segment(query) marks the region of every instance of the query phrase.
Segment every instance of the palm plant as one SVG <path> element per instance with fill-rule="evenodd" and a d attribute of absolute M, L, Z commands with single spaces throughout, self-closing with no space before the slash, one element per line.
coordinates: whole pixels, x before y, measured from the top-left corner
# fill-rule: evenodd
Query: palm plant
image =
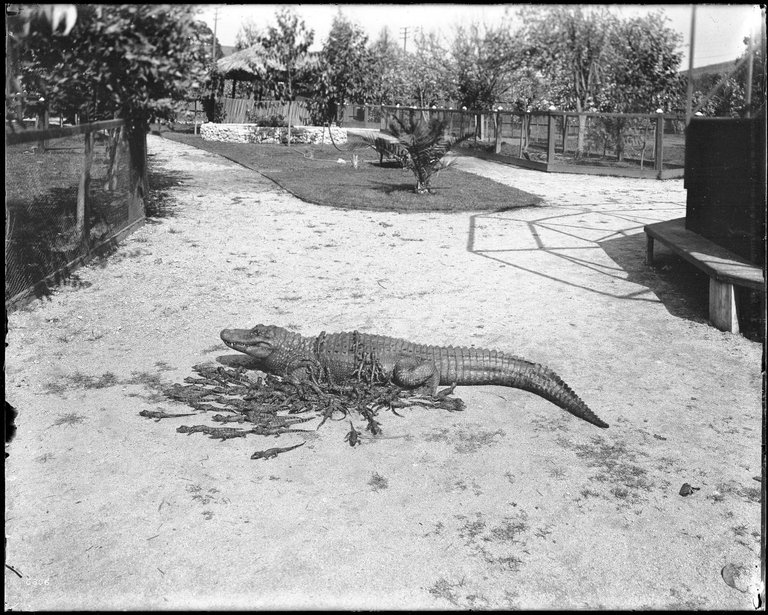
<path fill-rule="evenodd" d="M 446 133 L 447 122 L 439 119 L 431 119 L 427 122 L 413 113 L 405 122 L 394 116 L 389 124 L 390 131 L 407 151 L 410 157 L 407 165 L 413 172 L 416 178 L 415 193 L 420 194 L 432 193 L 431 182 L 441 171 L 453 163 L 442 160 L 454 145 L 472 136 L 468 134 L 456 138 Z"/>

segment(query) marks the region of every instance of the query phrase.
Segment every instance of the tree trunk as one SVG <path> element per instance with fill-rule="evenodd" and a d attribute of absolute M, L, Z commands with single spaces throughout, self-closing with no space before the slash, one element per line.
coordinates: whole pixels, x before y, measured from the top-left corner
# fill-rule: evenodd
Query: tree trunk
<path fill-rule="evenodd" d="M 288 102 L 287 121 L 287 146 L 290 147 L 291 139 L 291 120 L 292 102 L 289 98 Z"/>
<path fill-rule="evenodd" d="M 622 162 L 624 157 L 624 123 L 620 118 L 616 123 L 615 137 L 616 141 L 616 156 L 617 162 Z"/>
<path fill-rule="evenodd" d="M 140 121 L 133 121 L 129 127 L 127 135 L 129 146 L 129 152 L 131 163 L 131 181 L 132 195 L 134 199 L 143 201 L 148 194 L 149 188 L 146 159 L 147 146 L 146 138 L 147 132 L 144 123 Z"/>
<path fill-rule="evenodd" d="M 586 116 L 582 115 L 583 107 L 580 100 L 576 99 L 576 109 L 579 115 L 577 116 L 578 126 L 577 145 L 575 153 L 575 158 L 580 159 L 584 153 L 586 137 L 587 120 Z"/>

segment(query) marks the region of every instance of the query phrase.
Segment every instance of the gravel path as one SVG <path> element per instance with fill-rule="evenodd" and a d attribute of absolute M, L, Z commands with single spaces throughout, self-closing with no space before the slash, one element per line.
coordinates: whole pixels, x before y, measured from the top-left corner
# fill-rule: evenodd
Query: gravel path
<path fill-rule="evenodd" d="M 750 609 L 759 578 L 760 492 L 761 344 L 709 327 L 695 298 L 683 296 L 662 275 L 672 258 L 660 248 L 658 272 L 645 268 L 643 224 L 685 215 L 683 182 L 546 174 L 462 157 L 458 166 L 544 197 L 543 206 L 495 213 L 448 214 L 347 211 L 302 203 L 253 171 L 185 145 L 150 136 L 151 165 L 166 178 L 166 213 L 138 230 L 113 255 L 80 270 L 73 283 L 9 316 L 5 396 L 20 413 L 6 466 L 6 609 L 257 608 L 675 608 Z M 466 344 L 505 350 L 553 367 L 611 427 L 601 431 L 531 394 L 501 387 L 461 387 L 455 392 L 468 403 L 464 413 L 420 409 L 381 418 L 386 437 L 352 449 L 343 442 L 348 422 L 328 423 L 308 438 L 307 445 L 270 461 L 250 461 L 253 450 L 300 442 L 299 435 L 220 442 L 174 432 L 191 419 L 148 420 L 137 414 L 146 409 L 184 410 L 157 395 L 158 385 L 184 380 L 194 364 L 233 355 L 217 338 L 222 327 L 249 327 L 261 322 L 287 326 L 305 334 L 357 329 L 439 344 Z M 700 489 L 687 498 L 677 494 L 685 481 Z"/>

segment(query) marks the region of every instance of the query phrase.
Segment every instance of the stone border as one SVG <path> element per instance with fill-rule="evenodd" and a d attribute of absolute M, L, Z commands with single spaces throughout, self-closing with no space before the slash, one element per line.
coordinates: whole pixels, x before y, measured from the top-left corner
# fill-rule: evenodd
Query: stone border
<path fill-rule="evenodd" d="M 254 124 L 222 124 L 209 122 L 200 125 L 200 134 L 203 140 L 223 142 L 271 144 L 287 142 L 287 127 L 265 127 Z M 291 126 L 291 143 L 300 144 L 332 144 L 328 128 L 320 126 Z M 333 133 L 333 143 L 344 145 L 347 141 L 347 129 L 336 127 L 329 128 Z"/>

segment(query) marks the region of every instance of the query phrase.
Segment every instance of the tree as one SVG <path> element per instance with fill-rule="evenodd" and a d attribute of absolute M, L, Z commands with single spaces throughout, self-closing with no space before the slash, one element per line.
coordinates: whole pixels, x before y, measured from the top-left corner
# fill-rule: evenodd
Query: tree
<path fill-rule="evenodd" d="M 330 32 L 320 55 L 320 66 L 318 78 L 318 93 L 324 107 L 324 116 L 329 121 L 337 120 L 340 111 L 349 103 L 362 103 L 371 97 L 372 83 L 371 75 L 374 71 L 373 55 L 367 46 L 368 38 L 360 26 L 349 21 L 340 10 L 334 18 Z"/>
<path fill-rule="evenodd" d="M 459 100 L 460 104 L 472 109 L 491 109 L 506 96 L 510 95 L 516 82 L 516 71 L 520 68 L 521 52 L 518 41 L 511 31 L 509 23 L 505 21 L 498 27 L 482 26 L 476 23 L 456 28 L 451 50 L 454 62 Z"/>
<path fill-rule="evenodd" d="M 223 102 L 217 99 L 224 95 L 224 79 L 213 60 L 211 53 L 212 45 L 215 45 L 215 55 L 217 59 L 224 56 L 218 38 L 214 39 L 214 33 L 204 21 L 196 21 L 191 25 L 195 33 L 190 39 L 190 44 L 199 46 L 201 55 L 208 68 L 204 79 L 195 93 L 201 100 L 203 109 L 209 122 L 221 122 L 224 114 Z"/>
<path fill-rule="evenodd" d="M 468 138 L 472 135 L 468 134 L 455 138 L 446 133 L 447 122 L 443 120 L 433 119 L 426 121 L 419 117 L 412 111 L 407 121 L 402 121 L 395 116 L 389 124 L 390 130 L 404 148 L 408 151 L 409 157 L 407 165 L 413 172 L 416 178 L 415 193 L 420 194 L 427 194 L 432 193 L 431 181 L 438 175 L 440 171 L 448 167 L 451 163 L 446 163 L 443 159 L 450 149 L 459 142 Z M 366 141 L 375 147 L 373 137 L 365 137 Z"/>
<path fill-rule="evenodd" d="M 257 44 L 260 44 L 264 35 L 261 28 L 251 19 L 248 19 L 242 23 L 236 35 L 235 49 L 238 51 L 245 49 Z"/>
<path fill-rule="evenodd" d="M 139 170 L 141 181 L 138 186 L 142 196 L 148 188 L 144 163 L 146 151 L 146 132 L 151 119 L 174 119 L 179 102 L 202 83 L 207 66 L 204 48 L 198 38 L 193 7 L 183 5 L 78 5 L 77 23 L 66 37 L 40 30 L 29 34 L 20 57 L 24 90 L 39 92 L 53 107 L 63 111 L 75 111 L 88 121 L 116 118 L 125 119 L 134 167 Z"/>
<path fill-rule="evenodd" d="M 562 109 L 583 112 L 593 106 L 599 98 L 604 77 L 611 57 L 611 48 L 617 23 L 616 17 L 605 7 L 590 7 L 579 5 L 559 6 L 528 6 L 520 10 L 519 14 L 524 24 L 521 33 L 524 43 L 524 57 L 529 66 L 540 70 L 553 84 L 552 90 L 558 97 L 549 96 Z M 586 128 L 583 116 L 579 116 L 579 125 L 577 151 L 580 155 L 584 151 Z"/>
<path fill-rule="evenodd" d="M 317 63 L 316 57 L 308 51 L 314 40 L 314 31 L 306 27 L 304 20 L 299 18 L 293 10 L 283 7 L 276 12 L 277 25 L 269 27 L 261 42 L 266 51 L 267 77 L 269 86 L 277 98 L 288 103 L 287 145 L 290 145 L 291 135 L 291 114 L 292 104 L 297 94 L 297 86 L 309 76 L 309 72 Z"/>
<path fill-rule="evenodd" d="M 404 59 L 405 93 L 420 107 L 427 107 L 448 100 L 455 99 L 457 95 L 455 71 L 451 57 L 439 36 L 433 32 L 426 35 L 419 31 L 415 38 L 415 52 L 404 54 Z"/>
<path fill-rule="evenodd" d="M 705 73 L 694 79 L 695 84 L 692 96 L 692 109 L 697 109 L 705 115 L 712 117 L 740 117 L 745 107 L 745 95 L 744 84 L 733 75 L 723 79 L 720 73 Z M 687 81 L 687 75 L 683 75 L 681 91 L 685 92 Z M 680 96 L 680 107 L 683 106 L 684 96 Z"/>
<path fill-rule="evenodd" d="M 753 114 L 765 106 L 766 84 L 766 64 L 765 60 L 766 38 L 765 32 L 766 28 L 765 21 L 761 21 L 759 36 L 754 41 L 750 42 L 750 36 L 743 39 L 745 50 L 737 60 L 740 65 L 733 75 L 734 81 L 739 84 L 744 93 L 744 105 L 739 111 L 744 114 L 747 110 Z M 751 105 L 748 109 L 746 103 L 746 97 L 748 66 L 745 60 L 748 53 L 753 53 L 752 64 Z"/>
<path fill-rule="evenodd" d="M 601 109 L 608 111 L 626 113 L 650 113 L 659 108 L 668 109 L 680 84 L 678 73 L 682 55 L 676 48 L 683 38 L 680 34 L 666 26 L 666 17 L 659 11 L 647 15 L 617 22 L 614 34 L 615 38 L 610 54 L 611 60 L 605 72 Z"/>
<path fill-rule="evenodd" d="M 385 27 L 380 33 L 378 38 L 371 46 L 372 65 L 371 70 L 371 89 L 374 102 L 381 104 L 394 104 L 402 100 L 405 95 L 404 88 L 406 81 L 404 62 L 404 52 L 390 34 L 389 29 Z"/>

